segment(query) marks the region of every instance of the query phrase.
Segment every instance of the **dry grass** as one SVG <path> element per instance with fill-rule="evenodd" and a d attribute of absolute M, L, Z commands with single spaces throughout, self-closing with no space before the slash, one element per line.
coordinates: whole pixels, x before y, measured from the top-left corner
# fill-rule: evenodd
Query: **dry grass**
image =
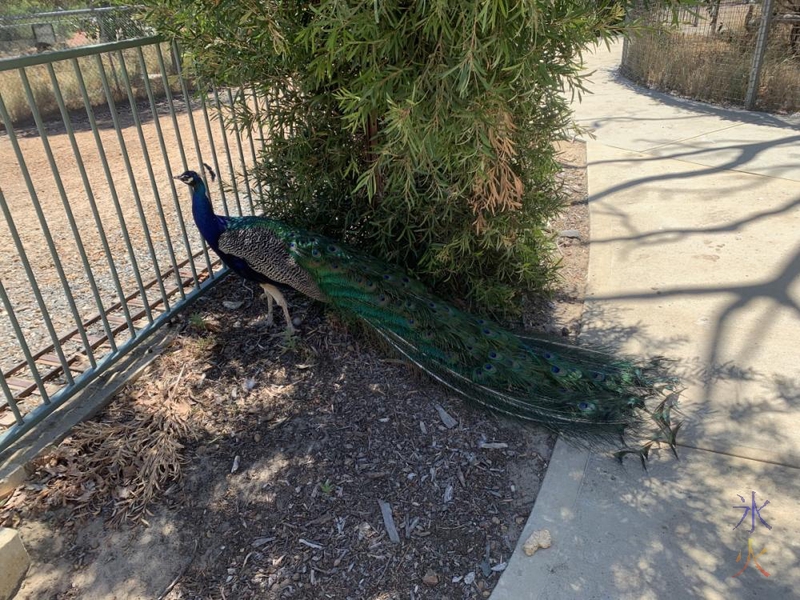
<path fill-rule="evenodd" d="M 121 52 L 125 62 L 134 96 L 139 100 L 147 99 L 144 77 L 148 76 L 154 96 L 161 99 L 166 93 L 162 79 L 155 45 L 142 47 L 146 73 L 141 69 L 137 49 L 129 49 Z M 0 72 L 0 92 L 13 124 L 32 122 L 33 116 L 17 70 Z M 44 119 L 60 114 L 52 84 L 46 65 L 38 65 L 24 69 L 31 86 L 36 105 Z M 82 111 L 84 106 L 77 76 L 72 61 L 59 61 L 52 64 L 66 106 L 69 111 Z M 90 102 L 94 106 L 104 105 L 106 100 L 96 56 L 77 58 Z M 118 53 L 103 53 L 101 59 L 115 102 L 127 101 L 128 97 Z M 178 93 L 180 87 L 172 61 L 168 44 L 162 44 L 161 48 L 171 91 Z"/>
<path fill-rule="evenodd" d="M 112 403 L 100 418 L 79 424 L 65 441 L 51 453 L 38 461 L 38 471 L 50 475 L 47 484 L 34 501 L 41 509 L 69 505 L 84 515 L 96 514 L 113 498 L 112 522 L 117 523 L 130 519 L 144 519 L 148 506 L 172 484 L 180 481 L 186 458 L 183 443 L 196 438 L 202 430 L 198 411 L 193 408 L 192 386 L 198 379 L 197 373 L 187 372 L 186 358 L 205 350 L 193 347 L 192 337 L 175 343 L 170 351 L 161 357 L 163 372 L 178 374 L 166 379 L 155 378 L 146 386 L 130 384 L 123 401 Z M 143 378 L 153 377 L 152 373 L 145 372 Z"/>
<path fill-rule="evenodd" d="M 647 87 L 710 102 L 741 104 L 746 94 L 753 52 L 753 38 L 748 32 L 726 32 L 712 36 L 703 36 L 661 31 L 648 34 L 631 40 L 626 63 L 623 69 L 626 75 Z M 767 51 L 761 78 L 758 99 L 758 109 L 790 113 L 800 111 L 800 57 L 792 57 L 785 36 L 776 36 Z"/>

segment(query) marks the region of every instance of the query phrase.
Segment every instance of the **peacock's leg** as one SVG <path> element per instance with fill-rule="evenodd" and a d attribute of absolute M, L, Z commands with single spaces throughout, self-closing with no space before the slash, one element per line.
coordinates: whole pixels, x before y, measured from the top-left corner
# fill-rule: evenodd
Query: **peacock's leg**
<path fill-rule="evenodd" d="M 291 333 L 294 333 L 295 331 L 285 298 L 278 288 L 269 284 L 261 284 L 261 286 L 264 290 L 266 295 L 270 296 L 268 319 L 271 317 L 272 304 L 271 300 L 273 299 L 282 309 L 284 314 L 287 326 L 287 330 Z"/>
<path fill-rule="evenodd" d="M 262 288 L 264 292 L 261 297 L 263 299 L 267 299 L 268 311 L 266 318 L 262 321 L 268 326 L 270 326 L 274 323 L 273 316 L 273 296 L 267 288 L 273 286 L 266 286 L 266 284 L 262 284 Z"/>

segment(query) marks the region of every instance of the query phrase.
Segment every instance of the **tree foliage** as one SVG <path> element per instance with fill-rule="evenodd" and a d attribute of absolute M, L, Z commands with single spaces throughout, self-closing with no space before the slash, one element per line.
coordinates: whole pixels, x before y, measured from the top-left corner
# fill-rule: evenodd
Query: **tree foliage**
<path fill-rule="evenodd" d="M 241 94 L 234 108 L 245 124 L 257 120 L 267 133 L 267 149 L 257 170 L 265 194 L 261 200 L 268 214 L 346 241 L 376 255 L 405 266 L 450 297 L 465 298 L 494 314 L 509 311 L 518 293 L 546 291 L 556 272 L 547 224 L 561 207 L 562 197 L 556 182 L 557 165 L 553 142 L 571 133 L 569 95 L 582 89 L 581 52 L 589 45 L 617 34 L 622 28 L 623 5 L 605 0 L 317 0 L 150 0 L 150 20 L 161 32 L 178 39 L 201 77 L 223 85 L 251 87 L 270 99 L 269 111 L 254 111 Z"/>

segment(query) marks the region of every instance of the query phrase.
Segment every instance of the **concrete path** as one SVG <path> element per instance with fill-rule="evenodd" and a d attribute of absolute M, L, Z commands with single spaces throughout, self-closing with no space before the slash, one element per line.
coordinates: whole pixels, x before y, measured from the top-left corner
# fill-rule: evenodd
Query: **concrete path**
<path fill-rule="evenodd" d="M 591 236 L 586 337 L 634 354 L 662 354 L 676 359 L 686 387 L 681 405 L 687 424 L 680 437 L 680 462 L 665 451 L 651 459 L 647 473 L 634 458 L 620 465 L 608 456 L 574 450 L 559 440 L 539 496 L 519 545 L 533 530 L 550 529 L 554 545 L 528 558 L 517 549 L 492 596 L 493 600 L 662 598 L 759 599 L 800 598 L 800 120 L 723 109 L 670 97 L 636 87 L 617 76 L 621 44 L 588 56 L 593 92 L 575 107 L 578 121 L 597 137 L 587 143 Z M 748 538 L 755 556 L 748 561 Z M 754 500 L 761 513 L 749 510 Z"/>

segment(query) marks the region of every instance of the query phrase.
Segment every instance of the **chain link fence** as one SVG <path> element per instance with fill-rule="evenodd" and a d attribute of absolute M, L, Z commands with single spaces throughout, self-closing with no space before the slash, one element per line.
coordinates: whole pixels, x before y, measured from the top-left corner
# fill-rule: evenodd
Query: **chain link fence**
<path fill-rule="evenodd" d="M 153 33 L 138 19 L 142 9 L 135 7 L 108 7 L 104 8 L 57 11 L 20 15 L 0 15 L 0 58 L 57 50 L 92 44 L 139 38 Z"/>
<path fill-rule="evenodd" d="M 669 9 L 643 4 L 628 17 L 647 26 L 643 32 L 625 41 L 621 71 L 627 77 L 647 87 L 682 96 L 725 105 L 736 105 L 776 112 L 789 113 L 800 111 L 800 0 L 763 0 L 759 3 L 736 0 L 708 0 L 692 10 L 682 9 L 675 18 Z"/>

